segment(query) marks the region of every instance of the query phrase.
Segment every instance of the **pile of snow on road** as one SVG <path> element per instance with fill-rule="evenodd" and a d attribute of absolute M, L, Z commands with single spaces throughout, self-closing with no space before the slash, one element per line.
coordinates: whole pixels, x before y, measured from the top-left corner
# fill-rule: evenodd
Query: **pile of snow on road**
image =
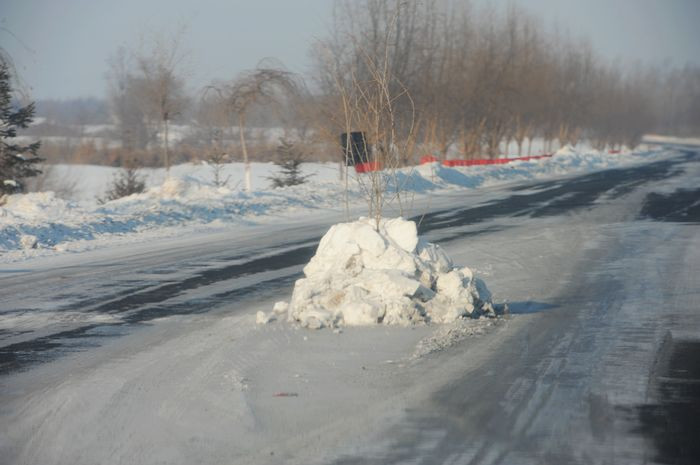
<path fill-rule="evenodd" d="M 304 268 L 304 277 L 296 282 L 290 304 L 278 302 L 270 315 L 260 311 L 257 316 L 258 323 L 265 323 L 287 314 L 288 320 L 309 328 L 383 324 L 409 325 L 421 322 L 449 323 L 464 317 L 495 316 L 491 295 L 483 282 L 468 268 L 456 267 L 440 247 L 418 237 L 416 223 L 401 218 L 381 219 L 377 228 L 375 219 L 361 218 L 357 221 L 333 225 L 320 241 L 316 254 Z"/>

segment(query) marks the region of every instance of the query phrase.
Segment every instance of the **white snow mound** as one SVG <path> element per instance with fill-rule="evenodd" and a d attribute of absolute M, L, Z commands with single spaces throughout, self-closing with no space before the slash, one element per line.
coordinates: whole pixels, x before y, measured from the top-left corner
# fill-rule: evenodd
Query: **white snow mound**
<path fill-rule="evenodd" d="M 0 208 L 2 211 L 1 215 L 6 217 L 3 222 L 12 223 L 11 218 L 18 222 L 33 221 L 38 220 L 47 222 L 59 220 L 63 217 L 75 214 L 76 207 L 74 203 L 66 201 L 55 196 L 54 192 L 42 192 L 11 195 L 7 197 L 7 203 Z"/>
<path fill-rule="evenodd" d="M 475 277 L 470 269 L 456 267 L 441 248 L 418 237 L 415 223 L 401 218 L 380 220 L 378 228 L 374 219 L 361 218 L 355 222 L 338 224 L 331 227 L 321 240 L 316 253 L 304 269 L 304 277 L 296 282 L 291 301 L 287 308 L 281 303 L 276 304 L 274 312 L 286 309 L 288 320 L 309 328 L 383 324 L 407 325 L 422 322 L 448 323 L 464 317 L 491 316 L 495 314 L 490 294 L 483 282 Z"/>

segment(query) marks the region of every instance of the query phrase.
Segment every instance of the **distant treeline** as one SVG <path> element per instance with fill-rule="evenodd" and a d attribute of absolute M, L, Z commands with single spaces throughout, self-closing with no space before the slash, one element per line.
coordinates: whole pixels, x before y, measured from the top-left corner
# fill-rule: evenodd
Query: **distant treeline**
<path fill-rule="evenodd" d="M 502 10 L 473 8 L 465 1 L 433 0 L 409 2 L 397 0 L 341 0 L 334 2 L 331 33 L 310 45 L 314 66 L 307 76 L 296 76 L 295 95 L 275 95 L 272 100 L 253 103 L 246 111 L 248 127 L 279 127 L 294 131 L 295 137 L 307 145 L 307 154 L 320 159 L 326 152 L 338 157 L 337 134 L 364 127 L 348 127 L 347 107 L 350 89 L 361 94 L 364 84 L 376 80 L 377 69 L 385 71 L 386 95 L 401 96 L 391 102 L 392 129 L 398 137 L 414 137 L 413 152 L 403 158 L 407 163 L 428 152 L 443 158 L 450 150 L 466 158 L 496 156 L 505 143 L 515 142 L 521 155 L 529 151 L 529 142 L 538 137 L 545 140 L 548 149 L 586 139 L 599 149 L 636 145 L 644 133 L 653 132 L 683 136 L 700 135 L 700 68 L 692 65 L 678 69 L 622 65 L 604 60 L 587 42 L 551 30 L 525 11 L 512 6 Z M 238 117 L 225 94 L 190 88 L 176 58 L 186 43 L 160 41 L 150 54 L 136 56 L 123 48 L 110 59 L 108 98 L 37 102 L 37 115 L 48 121 L 32 130 L 48 135 L 74 135 L 78 126 L 112 123 L 114 131 L 108 135 L 125 151 L 156 152 L 169 123 L 185 124 L 195 129 L 186 142 L 190 154 L 174 146 L 175 161 L 200 156 L 212 147 L 226 146 L 235 155 L 238 151 Z M 265 149 L 262 141 L 259 148 L 253 147 L 252 158 Z M 220 88 L 226 83 L 214 82 L 209 89 Z"/>

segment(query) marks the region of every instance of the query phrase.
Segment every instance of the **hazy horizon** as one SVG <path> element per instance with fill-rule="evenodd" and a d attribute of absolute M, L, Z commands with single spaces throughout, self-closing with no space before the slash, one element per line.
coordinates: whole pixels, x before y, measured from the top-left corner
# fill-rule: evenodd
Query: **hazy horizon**
<path fill-rule="evenodd" d="M 271 1 L 232 1 L 225 4 L 216 1 L 156 0 L 143 4 L 135 0 L 125 0 L 119 3 L 100 0 L 75 0 L 67 3 L 48 0 L 0 0 L 3 7 L 0 16 L 0 33 L 2 47 L 10 54 L 24 83 L 34 99 L 64 99 L 105 96 L 108 57 L 121 46 L 137 48 L 141 37 L 152 32 L 169 32 L 182 25 L 186 28 L 182 45 L 188 56 L 186 67 L 188 86 L 194 91 L 215 79 L 230 79 L 241 71 L 255 67 L 262 58 L 271 57 L 278 59 L 291 71 L 305 74 L 310 70 L 309 48 L 313 39 L 327 34 L 330 26 L 332 1 L 323 0 Z M 547 26 L 576 37 L 587 38 L 603 59 L 630 65 L 638 62 L 646 65 L 669 66 L 700 65 L 700 32 L 695 25 L 700 13 L 700 2 L 689 0 L 597 0 L 585 2 L 569 0 L 499 0 L 493 3 L 500 7 L 513 3 L 525 9 Z M 484 4 L 485 0 L 471 3 Z"/>

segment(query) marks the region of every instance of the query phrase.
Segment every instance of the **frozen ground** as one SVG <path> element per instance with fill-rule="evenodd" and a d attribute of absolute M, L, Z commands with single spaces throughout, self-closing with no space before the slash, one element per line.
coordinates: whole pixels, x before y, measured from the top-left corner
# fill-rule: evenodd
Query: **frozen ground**
<path fill-rule="evenodd" d="M 416 201 L 418 212 L 427 211 L 419 229 L 430 241 L 439 243 L 456 263 L 468 265 L 487 282 L 496 302 L 508 301 L 513 314 L 502 320 L 463 320 L 448 326 L 364 327 L 311 331 L 281 322 L 256 326 L 254 313 L 290 296 L 292 287 L 328 225 L 343 219 L 342 209 L 322 216 L 221 229 L 100 248 L 76 254 L 49 253 L 0 267 L 1 318 L 11 318 L 0 335 L 0 455 L 6 463 L 569 463 L 663 463 L 657 436 L 645 433 L 641 406 L 662 404 L 654 380 L 667 378 L 657 361 L 672 341 L 699 339 L 700 323 L 697 311 L 700 241 L 696 194 L 700 168 L 697 156 L 665 153 L 611 169 L 540 180 L 442 192 Z M 670 424 L 682 424 L 691 420 L 670 416 Z"/>

